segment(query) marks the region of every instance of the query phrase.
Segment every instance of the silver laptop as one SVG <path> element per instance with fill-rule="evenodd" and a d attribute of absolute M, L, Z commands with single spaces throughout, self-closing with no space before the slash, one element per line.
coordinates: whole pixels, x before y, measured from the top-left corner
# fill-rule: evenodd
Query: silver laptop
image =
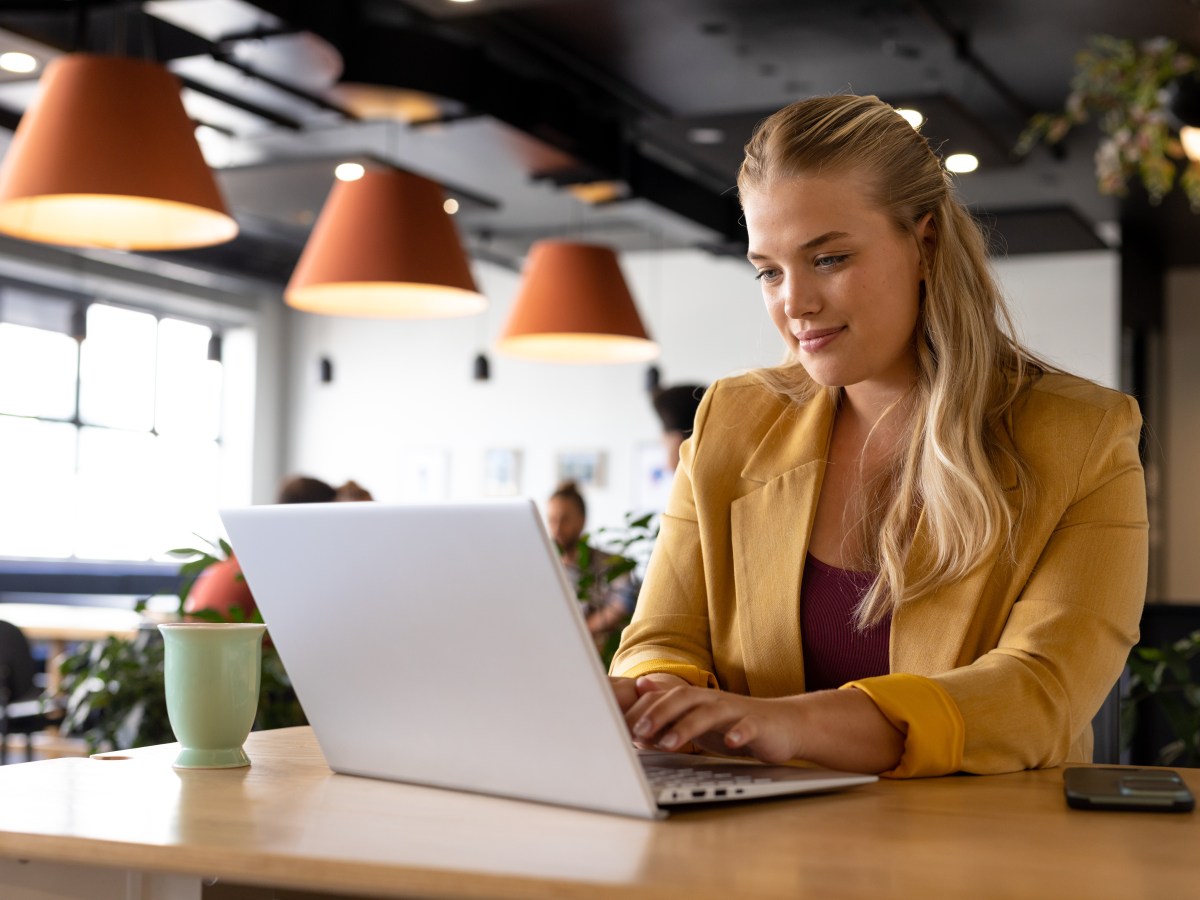
<path fill-rule="evenodd" d="M 221 512 L 242 569 L 328 763 L 337 772 L 482 793 L 642 817 L 661 817 L 662 807 L 831 790 L 876 781 L 876 776 L 635 750 L 556 551 L 531 500 L 409 505 L 366 503 L 262 506 Z"/>

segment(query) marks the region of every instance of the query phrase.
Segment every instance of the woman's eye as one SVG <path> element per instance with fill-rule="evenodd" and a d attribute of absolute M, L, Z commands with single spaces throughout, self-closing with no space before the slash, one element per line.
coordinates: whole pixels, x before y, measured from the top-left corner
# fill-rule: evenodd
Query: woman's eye
<path fill-rule="evenodd" d="M 835 267 L 846 259 L 847 255 L 834 255 L 818 257 L 815 262 L 815 266 L 819 269 L 830 269 Z"/>
<path fill-rule="evenodd" d="M 770 282 L 777 276 L 777 270 L 769 268 L 758 269 L 755 276 L 755 280 L 764 280 Z"/>

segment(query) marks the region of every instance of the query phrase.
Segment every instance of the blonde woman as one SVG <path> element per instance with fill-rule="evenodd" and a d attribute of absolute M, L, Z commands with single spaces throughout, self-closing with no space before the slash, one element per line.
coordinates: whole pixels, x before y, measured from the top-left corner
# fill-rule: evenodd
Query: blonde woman
<path fill-rule="evenodd" d="M 1013 338 L 1004 304 L 987 264 L 984 241 L 924 138 L 875 97 L 838 96 L 796 102 L 763 122 L 748 144 L 738 180 L 753 266 L 769 313 L 787 345 L 789 361 L 778 368 L 717 382 L 706 394 L 681 462 L 636 613 L 612 666 L 613 686 L 636 741 L 665 749 L 708 749 L 902 777 L 1009 771 L 1091 759 L 1091 722 L 1137 638 L 1147 568 L 1147 518 L 1138 444 L 1141 420 L 1134 400 L 1042 364 Z"/>

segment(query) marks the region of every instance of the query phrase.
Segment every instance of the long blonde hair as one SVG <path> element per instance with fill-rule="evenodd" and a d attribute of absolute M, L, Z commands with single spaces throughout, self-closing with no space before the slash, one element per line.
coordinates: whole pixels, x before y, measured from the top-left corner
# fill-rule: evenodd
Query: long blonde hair
<path fill-rule="evenodd" d="M 926 273 L 915 336 L 918 375 L 909 398 L 898 406 L 910 415 L 911 439 L 897 451 L 874 510 L 867 513 L 866 563 L 879 572 L 856 614 L 861 627 L 882 621 L 898 602 L 924 594 L 966 576 L 979 562 L 1008 548 L 1019 514 L 1006 503 L 1000 471 L 1006 462 L 1026 482 L 1025 467 L 1000 438 L 1008 411 L 1027 382 L 1049 368 L 1015 341 L 1010 315 L 988 265 L 985 238 L 979 226 L 954 195 L 950 179 L 925 139 L 889 106 L 873 96 L 845 95 L 807 99 L 789 105 L 761 123 L 748 143 L 737 181 L 742 198 L 779 180 L 814 173 L 865 172 L 880 208 L 891 216 L 898 229 L 915 237 L 917 224 L 930 213 L 935 237 L 932 249 L 919 240 Z M 799 402 L 810 401 L 823 389 L 809 377 L 793 352 L 785 364 L 759 373 L 769 387 Z M 931 555 L 911 581 L 904 576 L 918 515 L 922 515 L 931 539 Z"/>

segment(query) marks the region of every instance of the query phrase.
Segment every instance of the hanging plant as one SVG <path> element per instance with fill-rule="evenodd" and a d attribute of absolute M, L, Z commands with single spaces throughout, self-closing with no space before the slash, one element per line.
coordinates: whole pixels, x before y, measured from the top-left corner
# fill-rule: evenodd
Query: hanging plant
<path fill-rule="evenodd" d="M 1103 133 L 1094 157 L 1099 192 L 1110 195 L 1125 196 L 1130 179 L 1137 177 L 1155 205 L 1175 186 L 1177 177 L 1194 211 L 1200 212 L 1200 162 L 1189 160 L 1179 177 L 1179 161 L 1187 159 L 1168 109 L 1170 87 L 1182 77 L 1200 71 L 1200 59 L 1180 49 L 1175 41 L 1160 37 L 1140 42 L 1101 35 L 1089 38 L 1088 46 L 1075 56 L 1075 70 L 1063 112 L 1034 115 L 1019 140 L 1015 152 L 1024 156 L 1039 142 L 1055 145 L 1062 141 L 1072 128 L 1094 119 Z"/>

